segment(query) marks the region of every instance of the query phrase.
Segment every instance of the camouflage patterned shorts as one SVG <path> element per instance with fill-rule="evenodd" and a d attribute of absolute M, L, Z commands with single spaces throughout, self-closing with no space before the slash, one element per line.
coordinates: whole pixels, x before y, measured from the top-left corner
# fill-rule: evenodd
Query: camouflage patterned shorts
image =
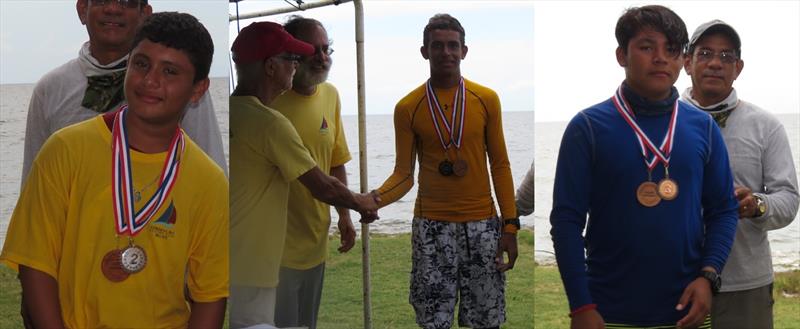
<path fill-rule="evenodd" d="M 460 295 L 458 326 L 478 328 L 496 327 L 505 322 L 504 275 L 496 269 L 495 258 L 500 235 L 499 219 L 494 218 L 466 223 L 455 223 L 436 221 L 414 217 L 412 227 L 412 265 L 409 300 L 415 310 L 417 324 L 423 328 L 451 328 L 453 321 L 453 316 L 456 302 Z"/>

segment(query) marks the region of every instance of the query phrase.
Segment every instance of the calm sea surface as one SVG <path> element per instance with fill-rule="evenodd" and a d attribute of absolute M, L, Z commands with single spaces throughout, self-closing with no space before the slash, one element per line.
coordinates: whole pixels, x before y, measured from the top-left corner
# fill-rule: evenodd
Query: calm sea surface
<path fill-rule="evenodd" d="M 33 84 L 18 84 L 0 86 L 0 246 L 4 240 L 9 220 L 18 197 L 21 171 L 26 115 Z M 394 140 L 392 115 L 369 115 L 367 119 L 368 182 L 370 189 L 375 188 L 390 174 L 394 166 Z M 515 182 L 520 183 L 530 166 L 533 158 L 533 112 L 504 112 L 505 135 Z M 410 231 L 413 212 L 413 202 L 416 195 L 416 187 L 401 200 L 381 210 L 379 221 L 371 225 L 371 232 L 392 234 Z M 344 116 L 343 119 L 348 143 L 353 159 L 347 166 L 349 187 L 355 191 L 359 190 L 358 132 L 356 116 Z M 227 79 L 212 79 L 211 88 L 212 98 L 223 136 L 228 135 L 228 90 Z M 523 225 L 533 227 L 532 218 L 523 218 Z M 228 138 L 223 138 L 225 153 L 228 156 Z M 353 212 L 354 221 L 358 221 L 358 214 Z M 336 230 L 336 225 L 332 225 L 332 231 Z M 336 221 L 336 214 L 334 210 L 333 215 Z"/>
<path fill-rule="evenodd" d="M 554 263 L 552 244 L 549 234 L 550 227 L 548 219 L 552 203 L 552 188 L 558 149 L 566 122 L 547 122 L 534 124 L 534 112 L 503 112 L 503 119 L 505 136 L 515 184 L 519 184 L 530 166 L 535 152 L 537 160 L 535 181 L 536 187 L 536 210 L 533 216 L 520 218 L 524 227 L 536 227 L 536 260 L 541 263 Z M 17 85 L 0 85 L 0 245 L 4 240 L 9 219 L 18 197 L 27 107 L 33 84 Z M 391 115 L 367 115 L 367 129 L 368 185 L 370 189 L 375 188 L 389 176 L 394 166 L 394 135 Z M 773 252 L 773 262 L 777 270 L 800 269 L 800 221 L 796 219 L 789 227 L 768 233 Z M 409 193 L 397 202 L 380 210 L 380 220 L 371 225 L 371 232 L 391 234 L 410 232 L 416 186 Z M 358 133 L 356 116 L 344 116 L 343 121 L 349 146 L 353 160 L 347 164 L 348 180 L 351 190 L 359 191 Z M 227 79 L 212 79 L 211 94 L 224 137 L 228 132 L 228 94 Z M 800 168 L 800 114 L 780 114 L 779 118 L 784 125 L 789 136 L 796 168 Z M 223 138 L 225 153 L 228 154 L 228 139 Z M 355 222 L 358 218 L 358 213 L 352 213 Z M 336 225 L 332 225 L 331 232 L 336 231 Z M 537 133 L 534 145 L 534 129 Z M 333 222 L 337 216 L 333 211 Z"/>
<path fill-rule="evenodd" d="M 552 242 L 549 233 L 550 229 L 549 216 L 552 206 L 552 190 L 558 151 L 563 132 L 566 126 L 567 122 L 544 122 L 535 124 L 536 132 L 535 151 L 537 163 L 535 180 L 536 190 L 536 210 L 534 217 L 536 227 L 535 234 L 536 261 L 540 263 L 549 264 L 555 264 Z M 797 216 L 793 222 L 787 227 L 769 232 L 768 236 L 772 251 L 774 269 L 780 271 L 800 269 L 800 221 Z M 779 114 L 777 116 L 784 126 L 787 132 L 794 161 L 795 168 L 800 168 L 800 114 Z"/>

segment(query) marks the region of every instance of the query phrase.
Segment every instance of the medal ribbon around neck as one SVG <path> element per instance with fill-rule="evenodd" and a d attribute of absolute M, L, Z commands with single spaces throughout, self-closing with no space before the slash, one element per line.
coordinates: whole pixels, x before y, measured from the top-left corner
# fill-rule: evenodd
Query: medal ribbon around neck
<path fill-rule="evenodd" d="M 622 87 L 620 86 L 612 98 L 615 107 L 623 118 L 634 131 L 640 146 L 645 163 L 649 170 L 653 170 L 659 161 L 664 163 L 665 168 L 669 166 L 678 112 L 678 100 L 675 101 L 667 132 L 662 142 L 661 146 L 657 148 L 653 142 L 648 137 L 638 125 L 635 120 L 635 114 L 622 93 Z M 648 155 L 648 150 L 653 153 L 652 159 Z"/>
<path fill-rule="evenodd" d="M 464 79 L 461 78 L 453 100 L 454 109 L 450 124 L 448 123 L 444 112 L 439 104 L 438 99 L 429 79 L 426 85 L 426 96 L 429 109 L 435 130 L 439 138 L 443 148 L 446 152 L 452 145 L 459 149 L 461 145 L 464 124 L 465 120 L 464 116 L 466 108 L 465 93 L 466 93 Z M 445 143 L 444 136 L 440 127 L 439 118 L 440 118 L 449 137 L 448 143 Z"/>
<path fill-rule="evenodd" d="M 161 207 L 170 194 L 176 181 L 180 165 L 180 157 L 185 148 L 185 142 L 179 126 L 176 131 L 173 138 L 160 176 L 158 188 L 153 195 L 138 212 L 134 212 L 134 193 L 132 181 L 132 174 L 129 143 L 125 123 L 125 119 L 128 108 L 126 104 L 115 116 L 112 131 L 112 190 L 115 222 L 117 234 L 135 236 L 142 230 Z"/>

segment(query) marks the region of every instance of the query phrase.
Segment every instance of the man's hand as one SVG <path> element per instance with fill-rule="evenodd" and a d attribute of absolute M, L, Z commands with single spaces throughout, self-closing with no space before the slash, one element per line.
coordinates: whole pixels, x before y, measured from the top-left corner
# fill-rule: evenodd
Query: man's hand
<path fill-rule="evenodd" d="M 340 218 L 337 223 L 340 234 L 340 246 L 337 250 L 341 253 L 345 253 L 352 249 L 355 244 L 356 232 L 350 218 Z"/>
<path fill-rule="evenodd" d="M 497 268 L 500 272 L 504 272 L 512 269 L 516 261 L 518 255 L 517 246 L 517 241 L 516 234 L 508 233 L 503 233 L 499 241 L 497 250 L 496 259 L 495 259 Z M 503 254 L 505 251 L 508 255 L 508 263 L 505 263 Z"/>
<path fill-rule="evenodd" d="M 712 292 L 710 282 L 706 279 L 702 277 L 698 277 L 686 287 L 675 310 L 683 310 L 691 302 L 691 307 L 687 315 L 678 321 L 676 325 L 679 328 L 695 328 L 701 325 L 710 311 L 712 302 Z"/>
<path fill-rule="evenodd" d="M 739 203 L 739 214 L 740 218 L 748 218 L 755 217 L 756 211 L 757 206 L 755 198 L 753 196 L 752 192 L 749 188 L 741 186 L 736 186 L 734 192 L 736 198 Z"/>
<path fill-rule="evenodd" d="M 572 316 L 571 321 L 571 329 L 604 329 L 605 325 L 604 321 L 602 317 L 596 309 L 593 309 L 581 312 Z"/>
<path fill-rule="evenodd" d="M 369 205 L 375 207 L 364 211 L 358 210 L 360 212 L 361 216 L 360 222 L 364 224 L 368 224 L 373 222 L 379 218 L 377 211 L 379 204 L 381 200 L 377 191 L 374 190 L 370 192 L 356 195 L 366 200 L 362 201 Z"/>

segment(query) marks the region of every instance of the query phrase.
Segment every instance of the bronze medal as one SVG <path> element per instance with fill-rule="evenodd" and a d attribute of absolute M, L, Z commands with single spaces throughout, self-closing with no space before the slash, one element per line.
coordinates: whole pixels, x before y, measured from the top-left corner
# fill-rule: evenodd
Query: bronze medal
<path fill-rule="evenodd" d="M 141 247 L 134 245 L 130 245 L 121 252 L 120 259 L 122 269 L 126 272 L 131 274 L 136 273 L 142 270 L 145 266 L 147 262 L 147 257 L 145 251 Z"/>
<path fill-rule="evenodd" d="M 461 159 L 457 159 L 452 165 L 454 174 L 457 176 L 461 177 L 465 176 L 467 172 L 468 166 L 466 161 Z"/>
<path fill-rule="evenodd" d="M 118 249 L 114 249 L 105 254 L 101 263 L 101 270 L 105 277 L 110 281 L 115 282 L 119 282 L 123 281 L 129 277 L 129 273 L 124 270 L 122 266 L 121 257 L 121 251 Z"/>
<path fill-rule="evenodd" d="M 443 160 L 439 165 L 438 169 L 440 174 L 444 176 L 449 176 L 453 175 L 453 163 L 447 160 Z"/>
<path fill-rule="evenodd" d="M 658 183 L 657 190 L 659 196 L 663 199 L 668 201 L 672 200 L 676 198 L 678 193 L 678 187 L 677 183 L 673 180 L 669 178 L 664 178 Z"/>
<path fill-rule="evenodd" d="M 646 181 L 639 185 L 636 193 L 637 199 L 639 203 L 646 207 L 654 207 L 660 203 L 661 199 L 657 191 L 657 186 L 654 182 Z"/>

